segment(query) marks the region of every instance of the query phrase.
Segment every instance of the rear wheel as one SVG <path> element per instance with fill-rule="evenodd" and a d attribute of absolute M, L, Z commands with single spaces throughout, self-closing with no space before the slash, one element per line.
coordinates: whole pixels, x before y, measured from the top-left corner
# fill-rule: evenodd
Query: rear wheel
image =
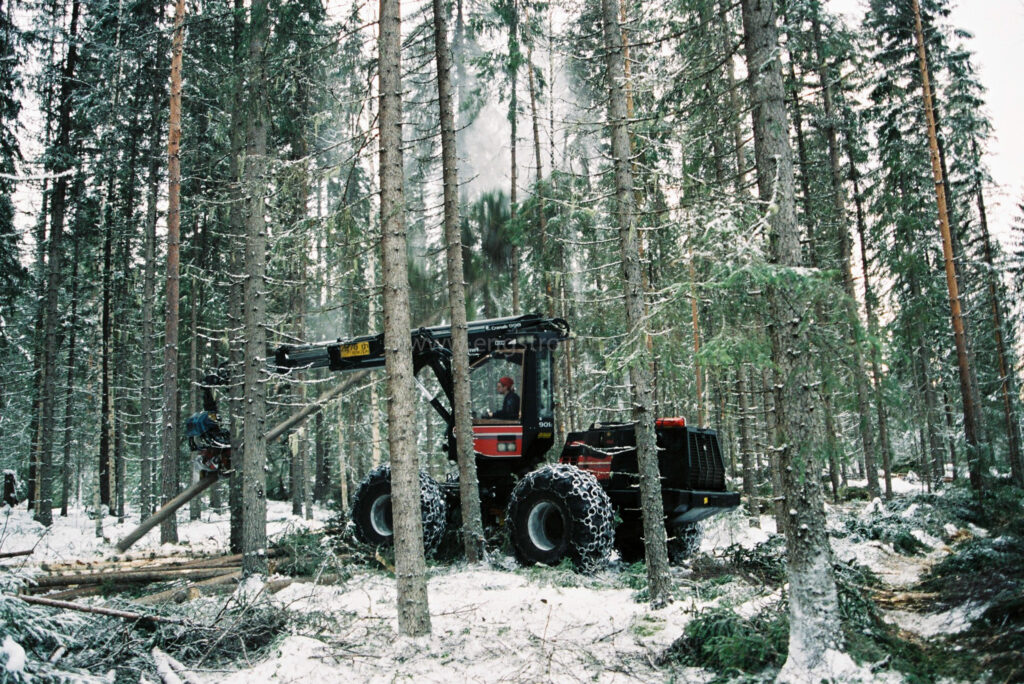
<path fill-rule="evenodd" d="M 645 553 L 642 531 L 642 521 L 639 517 L 627 512 L 620 512 L 624 519 L 615 529 L 614 545 L 619 554 L 620 558 L 624 563 L 630 564 L 645 560 Z"/>
<path fill-rule="evenodd" d="M 698 552 L 703 536 L 703 529 L 701 523 L 682 523 L 671 527 L 669 531 L 668 544 L 668 554 L 670 563 L 676 565 L 689 558 Z"/>
<path fill-rule="evenodd" d="M 391 492 L 391 473 L 389 465 L 382 465 L 369 473 L 360 485 L 353 499 L 351 517 L 357 537 L 365 543 L 377 546 L 391 546 L 394 541 Z M 421 512 L 425 553 L 430 554 L 438 545 L 445 531 L 446 506 L 440 486 L 424 472 L 420 471 Z"/>
<path fill-rule="evenodd" d="M 698 552 L 703 537 L 702 526 L 698 523 L 684 523 L 675 525 L 668 525 L 667 534 L 667 553 L 670 564 L 678 565 Z M 624 563 L 645 561 L 645 552 L 642 520 L 632 520 L 621 523 L 616 529 L 615 538 L 615 547 Z"/>
<path fill-rule="evenodd" d="M 507 512 L 509 534 L 518 560 L 525 565 L 540 563 L 554 566 L 567 557 L 582 571 L 594 571 L 603 564 L 612 546 L 613 534 L 611 501 L 593 476 L 569 465 L 558 464 L 544 467 L 525 476 L 513 490 Z"/>

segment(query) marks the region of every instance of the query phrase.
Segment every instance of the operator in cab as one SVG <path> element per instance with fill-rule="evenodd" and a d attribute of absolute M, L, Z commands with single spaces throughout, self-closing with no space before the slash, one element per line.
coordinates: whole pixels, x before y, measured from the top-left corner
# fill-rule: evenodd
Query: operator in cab
<path fill-rule="evenodd" d="M 518 420 L 520 408 L 520 398 L 514 390 L 514 381 L 509 377 L 505 376 L 498 379 L 497 384 L 497 393 L 504 397 L 502 407 L 497 411 L 489 413 L 488 418 L 511 420 Z"/>

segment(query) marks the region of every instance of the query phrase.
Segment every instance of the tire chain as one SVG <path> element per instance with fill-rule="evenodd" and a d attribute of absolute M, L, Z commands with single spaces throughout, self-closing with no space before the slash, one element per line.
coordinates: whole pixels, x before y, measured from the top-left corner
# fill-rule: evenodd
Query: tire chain
<path fill-rule="evenodd" d="M 613 512 L 610 498 L 593 475 L 569 464 L 553 464 L 541 468 L 526 475 L 523 481 L 550 480 L 551 490 L 557 493 L 564 501 L 571 501 L 573 497 L 584 503 L 586 514 L 581 519 L 573 520 L 573 526 L 579 525 L 586 529 L 587 533 L 581 545 L 573 545 L 573 557 L 582 572 L 593 572 L 603 565 L 612 548 L 614 537 Z M 516 499 L 517 486 L 512 498 Z"/>
<path fill-rule="evenodd" d="M 446 523 L 446 506 L 443 494 L 437 482 L 424 470 L 419 470 L 420 490 L 420 500 L 424 548 L 426 555 L 432 553 L 438 546 L 444 534 Z M 364 482 L 369 481 L 377 477 L 385 477 L 391 483 L 390 464 L 383 464 L 372 471 L 364 478 Z M 361 487 L 356 494 L 357 500 L 361 491 Z M 353 508 L 357 505 L 354 500 Z"/>
<path fill-rule="evenodd" d="M 676 525 L 670 531 L 667 546 L 670 564 L 677 565 L 696 554 L 699 550 L 703 537 L 703 522 Z"/>

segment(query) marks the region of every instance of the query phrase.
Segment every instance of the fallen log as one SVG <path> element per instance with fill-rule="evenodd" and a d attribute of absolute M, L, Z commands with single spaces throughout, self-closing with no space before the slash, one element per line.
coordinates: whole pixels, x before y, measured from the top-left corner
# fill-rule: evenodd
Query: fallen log
<path fill-rule="evenodd" d="M 124 591 L 131 589 L 134 585 L 106 585 L 95 584 L 91 585 L 85 585 L 62 591 L 50 593 L 45 593 L 45 597 L 50 599 L 65 600 L 103 595 L 109 593 Z"/>
<path fill-rule="evenodd" d="M 16 557 L 25 556 L 31 555 L 34 551 L 34 549 L 28 549 L 26 550 L 17 551 L 11 552 L 0 552 L 0 559 L 4 559 Z"/>
<path fill-rule="evenodd" d="M 240 562 L 240 554 L 227 555 L 210 553 L 193 556 L 183 556 L 181 552 L 168 555 L 148 555 L 144 557 L 86 561 L 77 560 L 63 563 L 42 563 L 39 567 L 43 570 L 54 573 L 65 572 L 82 572 L 90 570 L 101 570 L 111 568 L 144 568 L 153 569 L 183 567 L 200 567 L 206 564 L 214 565 L 228 563 L 237 558 L 236 563 Z"/>
<path fill-rule="evenodd" d="M 150 570 L 146 569 L 92 573 L 80 573 L 36 576 L 33 580 L 35 589 L 53 587 L 115 583 L 142 584 L 183 579 L 204 579 L 223 574 L 230 570 L 241 569 L 235 566 L 226 567 Z"/>
<path fill-rule="evenodd" d="M 186 624 L 185 619 L 143 614 L 95 606 L 84 605 L 66 601 L 23 595 L 17 595 L 16 597 L 27 603 L 62 609 L 101 615 L 136 621 L 148 621 L 175 624 Z"/>
<path fill-rule="evenodd" d="M 219 589 L 241 578 L 241 570 L 236 570 L 228 573 L 180 587 L 176 587 L 138 598 L 133 602 L 140 605 L 156 605 L 164 603 L 180 603 L 210 593 L 214 593 Z"/>
<path fill-rule="evenodd" d="M 918 604 L 935 600 L 940 595 L 935 592 L 919 592 L 907 591 L 899 592 L 880 589 L 872 589 L 872 598 L 877 602 L 891 606 L 902 605 Z"/>

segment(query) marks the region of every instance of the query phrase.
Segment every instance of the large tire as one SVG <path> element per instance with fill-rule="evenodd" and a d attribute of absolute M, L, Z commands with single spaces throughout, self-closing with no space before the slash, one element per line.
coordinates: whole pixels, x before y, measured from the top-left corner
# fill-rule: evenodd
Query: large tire
<path fill-rule="evenodd" d="M 358 488 L 353 499 L 351 517 L 357 538 L 362 542 L 375 546 L 391 546 L 394 542 L 391 502 L 391 473 L 389 465 L 382 465 L 369 473 Z M 430 554 L 436 549 L 444 534 L 446 522 L 446 507 L 444 497 L 440 487 L 426 472 L 420 471 L 421 512 L 425 553 Z"/>
<path fill-rule="evenodd" d="M 670 564 L 678 565 L 698 552 L 703 536 L 703 531 L 701 523 L 684 523 L 667 528 L 667 553 Z M 632 563 L 645 561 L 645 552 L 642 520 L 621 523 L 616 530 L 615 546 L 623 563 Z"/>
<path fill-rule="evenodd" d="M 645 551 L 643 539 L 642 520 L 627 519 L 616 527 L 614 545 L 622 561 L 627 564 L 645 561 Z"/>
<path fill-rule="evenodd" d="M 568 557 L 579 571 L 590 572 L 601 567 L 609 554 L 613 543 L 613 526 L 611 501 L 594 476 L 570 465 L 557 464 L 546 466 L 530 473 L 520 481 L 512 492 L 507 511 L 509 534 L 517 560 L 524 565 L 538 564 L 556 565 Z"/>
<path fill-rule="evenodd" d="M 703 526 L 699 523 L 685 523 L 672 526 L 669 530 L 667 545 L 669 560 L 671 564 L 678 565 L 698 552 L 703 538 Z"/>

